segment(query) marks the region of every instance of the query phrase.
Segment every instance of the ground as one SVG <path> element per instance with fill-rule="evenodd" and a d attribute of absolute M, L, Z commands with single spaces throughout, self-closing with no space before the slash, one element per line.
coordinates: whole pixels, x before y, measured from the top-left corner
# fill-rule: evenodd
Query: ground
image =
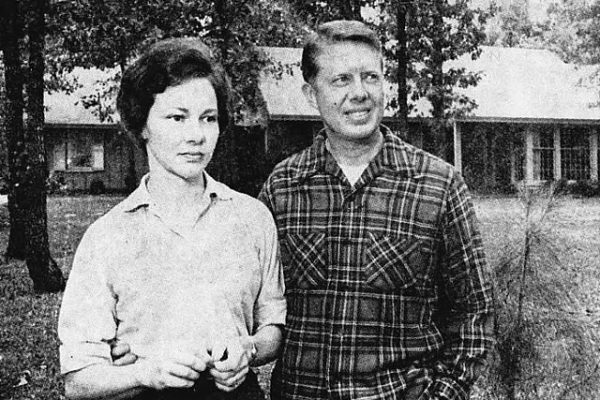
<path fill-rule="evenodd" d="M 0 263 L 0 400 L 14 400 L 37 399 L 49 400 L 62 399 L 62 384 L 58 374 L 58 364 L 56 330 L 56 320 L 62 294 L 36 295 L 32 293 L 32 286 L 22 262 L 7 261 Z M 596 267 L 600 256 L 600 199 L 578 199 L 569 197 L 560 199 L 556 211 L 550 217 L 547 225 L 554 238 L 561 262 L 561 268 L 568 272 L 572 301 L 570 310 L 576 313 L 580 311 L 597 319 L 600 314 L 600 291 L 597 286 L 600 281 L 600 270 Z M 67 275 L 74 251 L 81 236 L 88 225 L 118 202 L 122 198 L 107 196 L 81 196 L 77 197 L 50 197 L 49 202 L 49 231 L 53 256 Z M 475 199 L 474 203 L 480 220 L 487 253 L 491 266 L 495 268 L 507 253 L 520 241 L 523 230 L 524 207 L 516 198 L 485 197 Z M 6 248 L 8 229 L 8 219 L 5 205 L 0 207 L 0 248 Z M 263 385 L 268 386 L 268 373 L 263 373 L 260 378 Z M 494 399 L 499 397 L 489 396 L 485 398 L 485 393 L 478 398 Z M 597 324 L 589 328 L 597 330 Z"/>

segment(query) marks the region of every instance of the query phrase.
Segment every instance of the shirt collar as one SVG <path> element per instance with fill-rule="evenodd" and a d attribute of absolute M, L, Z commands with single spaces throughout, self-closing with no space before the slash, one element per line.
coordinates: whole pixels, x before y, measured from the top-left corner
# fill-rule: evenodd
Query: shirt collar
<path fill-rule="evenodd" d="M 371 162 L 376 164 L 379 168 L 410 177 L 415 176 L 415 169 L 414 164 L 408 155 L 406 143 L 402 140 L 387 127 L 382 124 L 380 128 L 384 138 L 384 142 L 381 150 Z M 336 161 L 326 147 L 326 130 L 322 129 L 315 138 L 313 145 L 309 147 L 307 151 L 300 160 L 300 167 L 297 174 L 298 181 L 302 181 L 319 172 L 323 172 L 332 171 Z"/>
<path fill-rule="evenodd" d="M 145 174 L 142 178 L 139 185 L 124 201 L 124 210 L 128 212 L 133 212 L 140 208 L 149 206 L 152 202 L 151 197 L 147 188 L 147 182 L 149 178 L 149 174 Z M 208 173 L 204 172 L 204 176 L 206 184 L 205 195 L 210 197 L 211 199 L 222 200 L 231 200 L 233 197 L 233 190 L 221 183 L 213 179 Z"/>

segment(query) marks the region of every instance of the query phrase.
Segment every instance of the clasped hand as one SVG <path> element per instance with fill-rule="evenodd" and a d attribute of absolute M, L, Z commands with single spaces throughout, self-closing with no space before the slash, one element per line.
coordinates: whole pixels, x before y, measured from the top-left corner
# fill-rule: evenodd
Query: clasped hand
<path fill-rule="evenodd" d="M 154 357 L 137 358 L 126 343 L 117 343 L 111 347 L 111 354 L 114 360 L 114 365 L 119 366 L 128 365 L 134 363 L 136 368 L 136 378 L 140 385 L 157 390 L 163 390 L 169 388 L 191 388 L 200 377 L 200 373 L 207 370 L 213 379 L 217 388 L 223 391 L 228 392 L 235 390 L 243 383 L 249 370 L 250 355 L 252 346 L 248 338 L 237 337 L 215 342 L 211 344 L 200 344 L 194 351 L 178 349 L 163 352 Z"/>

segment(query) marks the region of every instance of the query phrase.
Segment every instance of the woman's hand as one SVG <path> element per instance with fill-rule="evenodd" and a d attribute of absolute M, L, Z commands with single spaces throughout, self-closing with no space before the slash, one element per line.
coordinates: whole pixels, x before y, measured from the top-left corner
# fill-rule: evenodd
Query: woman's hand
<path fill-rule="evenodd" d="M 207 364 L 211 361 L 208 353 L 196 354 L 179 351 L 175 351 L 162 357 L 150 358 L 139 358 L 137 362 L 132 366 L 136 368 L 135 378 L 141 386 L 158 390 L 163 390 L 169 388 L 188 388 L 192 387 L 202 371 L 206 370 Z"/>
<path fill-rule="evenodd" d="M 126 343 L 115 340 L 110 342 L 111 350 L 111 355 L 114 366 L 122 366 L 132 364 L 137 361 L 137 356 L 131 351 L 130 346 Z"/>
<path fill-rule="evenodd" d="M 209 370 L 217 388 L 223 391 L 228 392 L 235 390 L 243 383 L 249 370 L 249 363 L 251 358 L 252 348 L 252 344 L 249 337 L 232 338 L 224 342 L 215 343 L 212 347 L 211 352 L 214 366 Z"/>

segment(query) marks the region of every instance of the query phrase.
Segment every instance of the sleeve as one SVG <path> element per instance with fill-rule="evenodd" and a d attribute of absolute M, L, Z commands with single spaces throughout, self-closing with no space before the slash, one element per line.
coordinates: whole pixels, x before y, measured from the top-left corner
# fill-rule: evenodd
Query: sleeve
<path fill-rule="evenodd" d="M 62 301 L 58 322 L 58 334 L 60 342 L 60 357 L 61 373 L 65 374 L 76 371 L 95 364 L 107 364 L 111 362 L 109 341 L 114 339 L 116 335 L 115 304 L 116 302 L 106 277 L 105 258 L 97 248 L 103 237 L 111 236 L 95 234 L 96 230 L 90 228 L 84 236 L 77 249 Z"/>
<path fill-rule="evenodd" d="M 273 218 L 267 209 L 263 204 L 259 204 L 262 212 L 258 213 L 261 220 L 260 224 L 263 226 L 259 240 L 261 272 L 261 287 L 254 308 L 254 333 L 267 325 L 284 325 L 286 316 L 286 301 L 284 297 L 285 287 L 282 268 L 281 267 L 277 233 L 276 227 Z"/>
<path fill-rule="evenodd" d="M 437 367 L 437 376 L 430 391 L 433 399 L 468 400 L 470 388 L 486 366 L 486 358 L 494 343 L 494 306 L 492 286 L 484 255 L 483 245 L 472 203 L 465 184 L 460 174 L 456 173 L 453 177 L 448 195 L 443 226 L 443 239 L 444 243 L 441 278 L 445 299 L 440 303 L 448 305 L 440 314 L 444 319 L 439 323 L 445 342 L 443 358 Z"/>
<path fill-rule="evenodd" d="M 272 179 L 273 175 L 270 175 L 265 183 L 264 183 L 262 188 L 258 195 L 258 200 L 262 202 L 271 212 L 273 215 L 274 209 L 272 201 L 272 195 L 271 191 L 272 185 Z"/>

